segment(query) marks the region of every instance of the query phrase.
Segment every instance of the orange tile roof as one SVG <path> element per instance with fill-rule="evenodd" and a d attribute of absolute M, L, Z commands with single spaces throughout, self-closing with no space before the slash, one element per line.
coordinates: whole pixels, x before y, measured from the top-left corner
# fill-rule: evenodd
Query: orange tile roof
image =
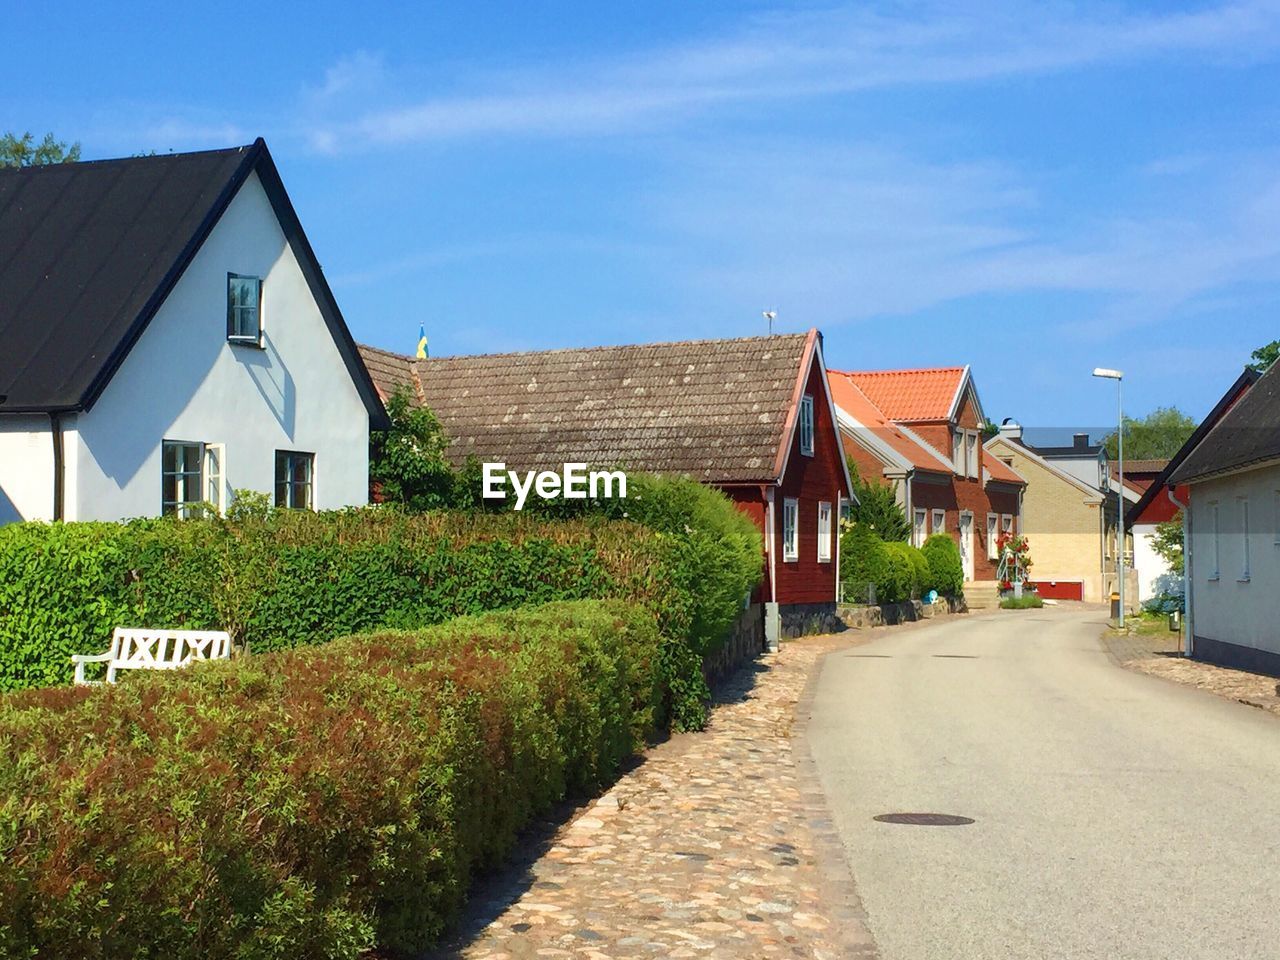
<path fill-rule="evenodd" d="M 949 474 L 950 467 L 933 448 L 918 438 L 914 438 L 893 422 L 857 387 L 848 374 L 836 371 L 828 371 L 828 378 L 833 400 L 837 408 L 845 412 L 865 428 L 878 440 L 914 468 Z"/>
<path fill-rule="evenodd" d="M 1009 466 L 988 450 L 983 448 L 983 464 L 991 480 L 1002 481 L 1021 485 L 1026 483 L 1025 479 Z"/>
<path fill-rule="evenodd" d="M 947 420 L 965 371 L 965 367 L 948 367 L 944 368 L 849 372 L 844 374 L 892 421 L 906 422 Z"/>

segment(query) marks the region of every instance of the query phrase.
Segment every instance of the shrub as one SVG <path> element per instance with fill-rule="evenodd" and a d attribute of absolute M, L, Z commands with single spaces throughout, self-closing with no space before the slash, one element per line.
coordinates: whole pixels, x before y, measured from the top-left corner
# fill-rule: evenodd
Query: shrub
<path fill-rule="evenodd" d="M 929 562 L 922 550 L 911 545 L 907 545 L 906 549 L 907 555 L 914 569 L 917 588 L 916 597 L 924 597 L 929 591 L 937 589 Z"/>
<path fill-rule="evenodd" d="M 928 537 L 921 549 L 929 565 L 934 589 L 944 596 L 959 596 L 963 590 L 964 575 L 962 562 L 957 545 L 947 533 L 937 533 Z"/>
<path fill-rule="evenodd" d="M 888 561 L 887 575 L 882 583 L 878 584 L 877 596 L 880 602 L 889 603 L 899 603 L 912 599 L 917 589 L 915 568 L 906 552 L 909 548 L 907 544 L 894 541 L 884 545 L 887 553 Z"/>
<path fill-rule="evenodd" d="M 651 614 L 633 604 L 595 601 L 557 604 L 454 621 L 418 632 L 383 632 L 167 674 L 135 674 L 114 687 L 30 691 L 0 699 L 0 915 L 0 956 L 223 958 L 354 957 L 376 945 L 393 952 L 421 951 L 456 912 L 473 874 L 501 857 L 530 818 L 559 798 L 607 784 L 652 728 L 658 683 L 654 668 L 660 642 Z"/>
<path fill-rule="evenodd" d="M 872 528 L 883 542 L 907 542 L 911 533 L 911 525 L 902 507 L 898 502 L 893 486 L 877 478 L 865 480 L 860 477 L 856 463 L 846 458 L 853 484 L 855 500 L 851 507 L 853 519 Z"/>
<path fill-rule="evenodd" d="M 847 602 L 859 603 L 868 601 L 868 586 L 876 586 L 876 601 L 884 602 L 880 592 L 889 575 L 890 561 L 886 546 L 871 527 L 861 523 L 844 521 L 841 525 L 840 560 L 840 575 L 842 586 L 842 595 Z"/>
<path fill-rule="evenodd" d="M 115 625 L 224 629 L 255 653 L 284 649 L 381 627 L 418 628 L 459 616 L 561 599 L 620 598 L 644 602 L 658 619 L 664 639 L 662 667 L 671 720 L 682 729 L 703 724 L 708 691 L 701 670 L 702 660 L 726 634 L 761 573 L 761 541 L 751 521 L 721 494 L 688 480 L 649 480 L 636 484 L 639 495 L 619 503 L 617 520 L 596 515 L 557 521 L 511 513 L 406 513 L 386 507 L 316 514 L 294 511 L 247 512 L 240 521 L 152 519 L 127 523 L 19 524 L 0 527 L 0 691 L 68 683 L 71 654 L 102 651 Z M 630 507 L 660 529 L 650 529 L 624 517 Z"/>
<path fill-rule="evenodd" d="M 1000 601 L 1000 607 L 1004 609 L 1036 609 L 1044 607 L 1043 599 L 1037 594 L 1033 592 L 1026 592 L 1021 597 L 1005 596 Z"/>

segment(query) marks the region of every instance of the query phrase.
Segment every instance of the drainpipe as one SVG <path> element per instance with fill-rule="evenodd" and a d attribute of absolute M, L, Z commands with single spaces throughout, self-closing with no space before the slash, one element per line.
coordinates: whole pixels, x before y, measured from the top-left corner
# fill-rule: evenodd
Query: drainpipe
<path fill-rule="evenodd" d="M 64 439 L 61 413 L 51 412 L 50 416 L 53 459 L 53 513 L 52 518 L 55 522 L 64 520 L 65 489 L 64 466 Z"/>
<path fill-rule="evenodd" d="M 765 647 L 768 652 L 777 652 L 780 645 L 780 615 L 776 592 L 775 505 L 775 486 L 762 487 L 766 502 L 766 545 L 769 561 L 769 598 L 765 605 Z"/>
<path fill-rule="evenodd" d="M 1192 556 L 1189 547 L 1191 532 L 1191 516 L 1189 505 L 1178 500 L 1172 487 L 1166 486 L 1166 495 L 1171 502 L 1180 509 L 1183 519 L 1182 530 L 1184 569 L 1183 653 L 1188 658 L 1193 655 L 1194 639 L 1192 616 Z"/>

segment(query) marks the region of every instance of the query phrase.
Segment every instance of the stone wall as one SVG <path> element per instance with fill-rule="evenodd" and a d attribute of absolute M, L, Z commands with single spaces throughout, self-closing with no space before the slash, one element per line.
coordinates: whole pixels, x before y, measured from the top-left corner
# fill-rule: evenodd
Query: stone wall
<path fill-rule="evenodd" d="M 827 634 L 843 630 L 844 626 L 837 612 L 837 605 L 833 601 L 824 603 L 784 604 L 779 606 L 782 638 L 794 638 L 802 636 Z"/>
<path fill-rule="evenodd" d="M 839 618 L 845 626 L 852 628 L 870 628 L 969 612 L 962 598 L 941 598 L 934 604 L 925 604 L 918 600 L 900 603 L 873 605 L 863 605 L 841 604 L 838 609 Z"/>
<path fill-rule="evenodd" d="M 733 673 L 740 666 L 757 658 L 764 649 L 764 625 L 763 604 L 752 603 L 741 613 L 720 649 L 706 656 L 703 663 L 703 673 L 709 683 L 714 683 Z"/>

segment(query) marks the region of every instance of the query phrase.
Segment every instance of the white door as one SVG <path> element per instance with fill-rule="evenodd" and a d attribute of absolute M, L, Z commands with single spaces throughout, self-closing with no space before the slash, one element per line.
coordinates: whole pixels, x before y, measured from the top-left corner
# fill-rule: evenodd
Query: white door
<path fill-rule="evenodd" d="M 974 541 L 973 514 L 969 512 L 961 512 L 959 516 L 959 545 L 965 581 L 971 583 L 974 579 Z"/>

